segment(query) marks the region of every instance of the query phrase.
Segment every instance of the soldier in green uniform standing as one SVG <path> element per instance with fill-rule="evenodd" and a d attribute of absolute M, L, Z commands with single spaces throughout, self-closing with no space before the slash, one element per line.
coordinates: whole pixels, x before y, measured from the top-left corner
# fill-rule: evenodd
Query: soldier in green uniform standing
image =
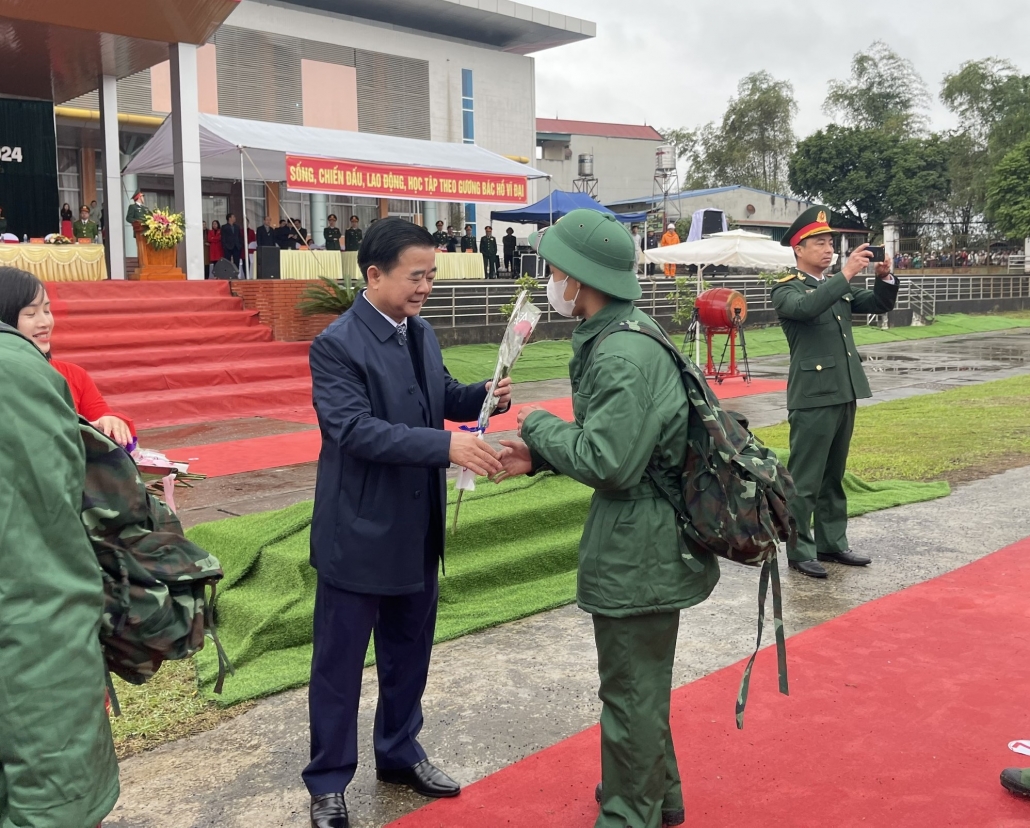
<path fill-rule="evenodd" d="M 94 239 L 98 234 L 98 228 L 96 223 L 90 219 L 90 207 L 83 205 L 80 209 L 80 218 L 73 223 L 73 234 L 75 239 Z"/>
<path fill-rule="evenodd" d="M 706 600 L 719 580 L 719 565 L 711 554 L 698 553 L 696 571 L 683 561 L 675 511 L 651 482 L 646 471 L 651 462 L 672 488 L 687 452 L 689 402 L 676 363 L 658 342 L 633 330 L 613 332 L 597 345 L 598 336 L 623 323 L 660 330 L 655 322 L 633 304 L 642 292 L 635 274 L 635 245 L 628 231 L 610 215 L 580 208 L 571 212 L 531 240 L 553 271 L 546 290 L 550 304 L 561 316 L 582 318 L 572 337 L 573 356 L 569 368 L 574 404 L 574 422 L 567 422 L 535 405 L 523 406 L 517 415 L 522 441 L 504 440 L 501 461 L 507 474 L 530 474 L 549 469 L 595 489 L 579 547 L 577 598 L 579 607 L 592 615 L 600 677 L 602 783 L 596 793 L 601 806 L 594 828 L 655 828 L 683 824 L 685 816 L 681 783 L 669 725 L 671 684 L 681 610 Z"/>
<path fill-rule="evenodd" d="M 444 222 L 440 220 L 436 222 L 436 231 L 432 234 L 434 242 L 438 249 L 446 249 L 448 245 L 448 235 L 444 228 Z"/>
<path fill-rule="evenodd" d="M 480 252 L 483 257 L 484 263 L 484 271 L 487 279 L 498 278 L 497 255 L 498 248 L 496 239 L 493 234 L 491 225 L 485 228 L 485 234 L 480 241 Z"/>
<path fill-rule="evenodd" d="M 138 222 L 142 222 L 151 212 L 145 205 L 145 201 L 143 193 L 138 190 L 133 194 L 132 202 L 128 208 L 126 216 L 126 221 L 131 224 Z"/>
<path fill-rule="evenodd" d="M 337 216 L 331 213 L 327 218 L 328 226 L 324 228 L 323 233 L 326 250 L 339 251 L 340 249 L 341 230 L 337 225 Z"/>
<path fill-rule="evenodd" d="M 359 217 L 353 214 L 350 218 L 350 225 L 344 235 L 344 251 L 359 251 L 363 237 L 363 233 L 359 226 Z"/>
<path fill-rule="evenodd" d="M 855 249 L 837 275 L 823 276 L 833 261 L 833 242 L 827 207 L 814 206 L 799 215 L 780 243 L 793 248 L 798 265 L 772 287 L 771 298 L 790 348 L 787 402 L 791 453 L 788 465 L 798 493 L 791 505 L 798 527 L 797 543 L 787 549 L 790 568 L 819 579 L 828 576 L 820 561 L 855 566 L 868 566 L 871 558 L 851 551 L 847 538 L 847 504 L 843 480 L 855 420 L 856 400 L 872 396 L 852 333 L 851 314 L 883 314 L 894 308 L 899 286 L 887 262 L 877 263 L 875 290 L 857 286 L 852 280 L 867 268 L 873 255 L 866 243 Z"/>

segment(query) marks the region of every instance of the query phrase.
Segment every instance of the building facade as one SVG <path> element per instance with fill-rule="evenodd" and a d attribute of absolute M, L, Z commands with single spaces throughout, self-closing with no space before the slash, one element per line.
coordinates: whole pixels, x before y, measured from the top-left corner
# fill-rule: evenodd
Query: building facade
<path fill-rule="evenodd" d="M 663 143 L 662 137 L 654 127 L 556 119 L 536 118 L 536 168 L 550 175 L 553 189 L 568 191 L 584 190 L 603 203 L 614 202 L 637 196 L 651 188 L 655 173 L 657 147 Z M 580 156 L 591 156 L 594 182 L 578 182 Z"/>
<path fill-rule="evenodd" d="M 669 201 L 678 204 L 679 215 L 688 219 L 698 210 L 709 208 L 721 210 L 725 213 L 730 226 L 763 234 L 778 241 L 794 221 L 812 203 L 794 197 L 779 195 L 740 185 L 683 192 L 669 196 Z M 663 198 L 637 194 L 636 198 L 605 202 L 606 206 L 619 214 L 661 208 Z"/>
<path fill-rule="evenodd" d="M 243 0 L 197 54 L 199 111 L 232 117 L 447 142 L 472 143 L 528 164 L 535 155 L 535 68 L 531 53 L 595 36 L 594 23 L 503 0 L 425 0 L 416 4 L 403 0 L 300 0 L 291 3 Z M 62 200 L 72 204 L 102 201 L 102 182 L 96 174 L 99 131 L 95 122 L 96 92 L 57 104 L 59 179 Z M 247 181 L 245 199 L 248 226 L 257 227 L 265 215 L 296 218 L 319 240 L 327 213 L 335 212 L 344 225 L 349 214 L 357 214 L 365 226 L 382 212 L 377 199 L 290 193 L 280 182 Z M 168 63 L 161 64 L 119 81 L 120 140 L 125 162 L 153 133 L 171 109 Z M 494 205 L 485 203 L 458 204 L 389 200 L 387 212 L 422 222 L 471 223 L 479 233 Z M 239 212 L 244 202 L 239 182 L 203 180 L 204 221 L 223 220 L 227 211 Z M 139 186 L 151 205 L 172 206 L 172 178 L 127 175 L 121 183 L 125 202 Z"/>

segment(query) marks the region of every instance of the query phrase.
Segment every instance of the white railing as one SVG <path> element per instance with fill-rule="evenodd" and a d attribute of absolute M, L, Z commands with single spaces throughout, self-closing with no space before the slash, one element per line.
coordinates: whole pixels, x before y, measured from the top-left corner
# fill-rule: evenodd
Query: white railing
<path fill-rule="evenodd" d="M 1011 274 L 1007 275 L 952 275 L 903 277 L 896 308 L 904 310 L 916 307 L 935 315 L 938 303 L 1003 299 L 1030 298 L 1030 274 Z M 469 325 L 502 324 L 505 320 L 499 309 L 510 301 L 517 289 L 510 280 L 468 282 L 437 282 L 421 314 L 436 326 L 459 327 Z M 733 276 L 726 278 L 711 278 L 707 280 L 712 287 L 728 287 L 744 294 L 750 312 L 771 311 L 770 285 L 756 277 Z M 675 288 L 673 280 L 641 280 L 643 295 L 637 303 L 645 312 L 658 317 L 670 317 L 675 310 L 669 295 Z M 566 321 L 548 306 L 544 289 L 534 292 L 534 302 L 544 311 L 543 322 Z M 873 288 L 874 276 L 865 276 L 866 287 Z"/>

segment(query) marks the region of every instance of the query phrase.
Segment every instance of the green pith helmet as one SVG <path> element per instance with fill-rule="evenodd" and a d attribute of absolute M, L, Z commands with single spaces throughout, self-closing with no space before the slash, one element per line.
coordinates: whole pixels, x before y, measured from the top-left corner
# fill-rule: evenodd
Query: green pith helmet
<path fill-rule="evenodd" d="M 559 219 L 553 226 L 532 235 L 530 241 L 541 257 L 554 267 L 576 280 L 617 299 L 636 300 L 643 294 L 635 273 L 635 246 L 632 236 L 612 215 L 589 209 L 576 209 Z"/>
<path fill-rule="evenodd" d="M 785 247 L 794 247 L 806 238 L 816 235 L 839 232 L 830 227 L 828 220 L 831 211 L 826 207 L 821 205 L 816 205 L 807 209 L 798 216 L 782 238 L 780 244 Z"/>

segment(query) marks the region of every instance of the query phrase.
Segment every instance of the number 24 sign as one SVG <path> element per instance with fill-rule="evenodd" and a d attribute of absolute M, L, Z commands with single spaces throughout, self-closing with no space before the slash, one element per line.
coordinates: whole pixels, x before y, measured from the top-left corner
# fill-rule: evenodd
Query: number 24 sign
<path fill-rule="evenodd" d="M 22 148 L 20 147 L 0 146 L 0 162 L 10 162 L 12 161 L 20 163 L 23 161 Z"/>

